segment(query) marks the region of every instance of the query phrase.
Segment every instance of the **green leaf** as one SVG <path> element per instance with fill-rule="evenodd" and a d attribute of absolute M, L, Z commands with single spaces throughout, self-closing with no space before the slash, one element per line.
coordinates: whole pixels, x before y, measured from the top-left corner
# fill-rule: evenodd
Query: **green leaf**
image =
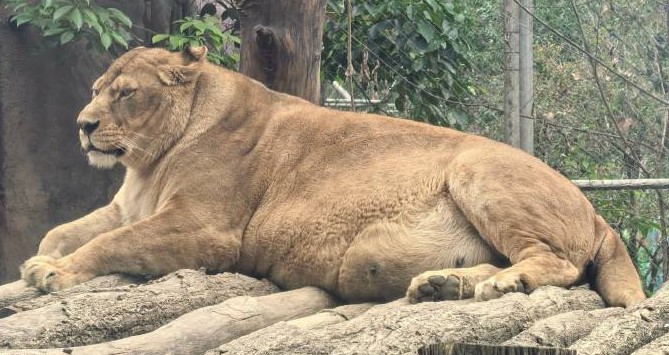
<path fill-rule="evenodd" d="M 126 14 L 119 10 L 115 8 L 108 8 L 108 10 L 112 15 L 114 17 L 120 21 L 121 23 L 127 27 L 132 27 L 132 22 L 131 20 Z"/>
<path fill-rule="evenodd" d="M 100 37 L 101 41 L 102 44 L 105 49 L 109 49 L 112 43 L 112 39 L 109 33 L 105 32 L 103 33 L 102 33 Z"/>
<path fill-rule="evenodd" d="M 93 23 L 89 23 L 89 27 L 90 26 L 100 35 L 102 35 L 104 31 L 102 27 L 99 23 L 95 22 Z"/>
<path fill-rule="evenodd" d="M 171 36 L 168 34 L 157 34 L 159 35 L 154 35 L 152 38 L 152 42 L 153 44 L 164 41 L 165 40 L 169 38 Z"/>
<path fill-rule="evenodd" d="M 56 9 L 54 12 L 53 16 L 53 20 L 56 21 L 69 13 L 69 12 L 75 7 L 71 5 L 67 5 Z"/>
<path fill-rule="evenodd" d="M 52 5 L 52 1 L 54 0 L 46 0 L 44 4 L 44 7 L 47 8 L 51 7 Z"/>
<path fill-rule="evenodd" d="M 117 43 L 127 49 L 128 48 L 128 44 L 127 42 L 120 34 L 112 32 L 111 35 L 116 43 Z"/>
<path fill-rule="evenodd" d="M 419 22 L 417 25 L 417 29 L 418 31 L 421 35 L 427 42 L 431 42 L 433 40 L 435 32 L 433 26 L 424 22 Z"/>
<path fill-rule="evenodd" d="M 110 11 L 106 9 L 102 8 L 96 8 L 95 12 L 96 16 L 101 24 L 105 23 L 109 23 L 111 22 Z"/>
<path fill-rule="evenodd" d="M 32 21 L 34 19 L 28 14 L 22 14 L 12 17 L 11 21 L 15 22 L 16 26 L 17 27 L 25 23 Z"/>
<path fill-rule="evenodd" d="M 43 36 L 49 36 L 62 34 L 64 32 L 68 30 L 66 28 L 62 28 L 54 27 L 55 28 L 51 28 L 43 32 Z"/>
<path fill-rule="evenodd" d="M 438 12 L 441 10 L 441 9 L 438 3 L 434 0 L 426 0 L 426 1 L 430 7 L 431 7 L 433 11 Z"/>
<path fill-rule="evenodd" d="M 86 9 L 82 9 L 83 18 L 85 19 L 87 23 L 99 23 L 98 19 L 94 12 L 92 10 L 88 9 L 84 8 Z"/>
<path fill-rule="evenodd" d="M 70 21 L 75 25 L 78 30 L 80 30 L 83 24 L 83 21 L 82 14 L 79 9 L 75 8 L 76 9 L 73 9 L 69 16 Z"/>
<path fill-rule="evenodd" d="M 194 26 L 192 22 L 185 22 L 179 27 L 179 31 L 182 33 L 183 33 L 188 29 Z"/>
<path fill-rule="evenodd" d="M 180 39 L 183 37 L 177 36 L 170 36 L 169 38 L 169 42 L 170 48 L 174 50 L 179 49 L 180 49 L 179 46 Z"/>
<path fill-rule="evenodd" d="M 60 44 L 63 45 L 71 41 L 74 37 L 74 32 L 72 31 L 65 31 L 67 32 L 63 32 L 60 37 Z"/>
<path fill-rule="evenodd" d="M 207 24 L 201 21 L 197 21 L 197 20 L 193 22 L 193 26 L 198 30 L 202 32 L 205 32 L 207 28 Z"/>

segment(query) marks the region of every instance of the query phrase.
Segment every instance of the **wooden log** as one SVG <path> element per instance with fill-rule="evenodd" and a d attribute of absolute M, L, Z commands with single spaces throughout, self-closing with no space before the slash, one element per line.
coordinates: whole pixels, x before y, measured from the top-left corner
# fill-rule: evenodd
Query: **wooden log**
<path fill-rule="evenodd" d="M 416 354 L 420 347 L 437 342 L 484 342 L 498 344 L 519 333 L 537 320 L 564 312 L 576 310 L 591 310 L 604 307 L 603 301 L 595 292 L 583 289 L 567 290 L 555 287 L 543 287 L 528 295 L 517 293 L 508 294 L 499 299 L 486 302 L 450 301 L 409 305 L 405 299 L 373 307 L 363 314 L 349 321 L 314 329 L 302 329 L 296 326 L 288 327 L 284 324 L 277 324 L 239 338 L 206 353 L 207 355 L 224 354 L 318 354 L 341 353 L 374 354 Z"/>
<path fill-rule="evenodd" d="M 19 301 L 25 300 L 40 296 L 41 294 L 36 288 L 32 287 L 28 287 L 24 281 L 19 280 L 14 282 L 0 286 L 0 308 L 4 308 L 9 306 Z M 0 313 L 4 313 L 1 310 Z"/>
<path fill-rule="evenodd" d="M 441 343 L 430 345 L 418 350 L 418 355 L 577 355 L 576 351 L 567 349 L 530 346 L 500 345 L 473 343 Z"/>
<path fill-rule="evenodd" d="M 48 294 L 44 294 L 33 287 L 28 287 L 22 280 L 0 287 L 4 291 L 0 291 L 0 318 L 3 318 L 18 312 L 39 308 L 51 303 L 60 301 L 78 294 L 94 292 L 107 292 L 119 287 L 135 284 L 147 283 L 148 279 L 141 277 L 136 277 L 125 275 L 116 274 L 114 275 L 107 275 L 98 277 L 86 282 L 65 290 Z"/>
<path fill-rule="evenodd" d="M 568 347 L 581 338 L 587 335 L 604 320 L 613 317 L 624 315 L 626 311 L 622 308 L 608 308 L 589 311 L 579 310 L 560 314 L 538 321 L 528 329 L 522 332 L 501 345 L 530 346 L 560 347 L 564 348 Z"/>
<path fill-rule="evenodd" d="M 325 308 L 336 305 L 336 300 L 324 291 L 314 287 L 307 287 L 301 289 L 257 297 L 242 296 L 233 298 L 217 305 L 205 307 L 191 312 L 152 332 L 106 343 L 65 349 L 15 350 L 9 354 L 38 354 L 45 355 L 66 353 L 76 355 L 135 354 L 139 355 L 186 354 L 200 354 L 210 348 L 278 322 L 302 317 L 316 313 Z"/>
<path fill-rule="evenodd" d="M 303 329 L 316 329 L 350 320 L 362 314 L 375 305 L 371 303 L 363 303 L 361 304 L 344 305 L 333 309 L 326 309 L 316 314 L 286 322 L 284 323 L 288 326 L 294 326 Z"/>
<path fill-rule="evenodd" d="M 662 336 L 634 351 L 631 355 L 652 355 L 669 354 L 669 333 Z"/>
<path fill-rule="evenodd" d="M 628 354 L 666 333 L 665 325 L 669 322 L 669 283 L 667 283 L 651 298 L 639 303 L 631 308 L 623 315 L 606 319 L 602 322 L 586 336 L 575 342 L 570 348 L 576 350 L 579 355 L 593 355 L 597 354 L 606 355 Z"/>
<path fill-rule="evenodd" d="M 139 286 L 131 285 L 108 291 L 78 294 L 40 308 L 18 313 L 0 320 L 0 348 L 30 348 L 69 347 L 102 342 L 147 332 L 154 330 L 181 315 L 197 308 L 219 303 L 232 297 L 243 295 L 259 296 L 277 292 L 278 288 L 266 281 L 261 281 L 241 275 L 227 273 L 207 276 L 204 272 L 192 270 L 180 270 L 155 281 Z"/>

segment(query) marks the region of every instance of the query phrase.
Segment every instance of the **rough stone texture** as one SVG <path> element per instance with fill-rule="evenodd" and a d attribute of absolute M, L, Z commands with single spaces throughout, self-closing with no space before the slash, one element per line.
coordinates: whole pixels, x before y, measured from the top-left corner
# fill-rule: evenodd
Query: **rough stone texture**
<path fill-rule="evenodd" d="M 0 348 L 44 348 L 58 346 L 76 346 L 117 339 L 154 330 L 181 315 L 199 308 L 219 303 L 232 297 L 245 295 L 256 296 L 277 292 L 277 288 L 268 282 L 256 280 L 242 275 L 225 273 L 216 275 L 207 275 L 202 272 L 191 270 L 181 270 L 141 286 L 132 285 L 73 295 L 60 300 L 56 297 L 43 307 L 18 313 L 0 320 Z"/>

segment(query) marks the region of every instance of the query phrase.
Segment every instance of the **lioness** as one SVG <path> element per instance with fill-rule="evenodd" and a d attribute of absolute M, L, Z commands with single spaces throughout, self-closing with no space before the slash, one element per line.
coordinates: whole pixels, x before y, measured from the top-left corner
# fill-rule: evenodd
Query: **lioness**
<path fill-rule="evenodd" d="M 176 54 L 160 49 L 135 48 L 116 60 L 93 86 L 93 99 L 78 116 L 80 142 L 92 165 L 106 169 L 120 162 L 127 168 L 124 183 L 110 204 L 84 217 L 50 230 L 42 241 L 37 254 L 22 265 L 22 279 L 44 291 L 61 290 L 100 275 L 115 273 L 160 275 L 182 268 L 205 268 L 210 271 L 235 271 L 268 279 L 285 288 L 316 285 L 348 301 L 391 300 L 405 295 L 412 301 L 472 298 L 486 301 L 514 291 L 530 292 L 541 285 L 570 286 L 591 277 L 595 287 L 609 305 L 627 306 L 645 297 L 637 274 L 623 244 L 575 185 L 534 157 L 492 140 L 440 127 L 376 115 L 333 111 L 266 88 L 260 83 L 207 62 L 204 46 Z"/>

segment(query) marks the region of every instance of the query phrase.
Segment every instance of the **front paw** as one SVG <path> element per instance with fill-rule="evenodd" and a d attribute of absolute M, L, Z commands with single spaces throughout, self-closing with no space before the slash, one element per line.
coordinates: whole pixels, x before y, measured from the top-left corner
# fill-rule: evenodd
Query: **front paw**
<path fill-rule="evenodd" d="M 506 274 L 504 275 L 496 275 L 482 282 L 478 283 L 475 287 L 475 299 L 478 301 L 485 301 L 498 298 L 507 293 L 514 292 L 525 292 L 526 290 L 525 286 L 521 280 L 521 276 L 514 274 Z"/>
<path fill-rule="evenodd" d="M 44 292 L 53 292 L 68 288 L 91 279 L 95 276 L 93 274 L 77 271 L 68 258 L 56 259 L 49 256 L 34 256 L 26 261 L 21 267 L 21 277 L 28 285 L 33 286 Z"/>

